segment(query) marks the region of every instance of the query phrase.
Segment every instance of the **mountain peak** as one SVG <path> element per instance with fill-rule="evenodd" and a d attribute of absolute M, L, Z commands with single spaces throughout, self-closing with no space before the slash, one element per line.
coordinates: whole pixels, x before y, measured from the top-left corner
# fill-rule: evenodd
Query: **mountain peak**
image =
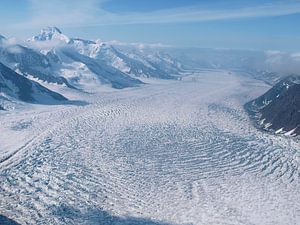
<path fill-rule="evenodd" d="M 47 27 L 42 29 L 41 32 L 42 33 L 46 33 L 50 34 L 51 33 L 52 34 L 57 33 L 62 34 L 61 30 L 58 28 L 54 26 L 55 27 Z"/>
<path fill-rule="evenodd" d="M 39 35 L 33 37 L 32 40 L 33 41 L 44 41 L 57 40 L 62 41 L 68 43 L 70 42 L 70 38 L 63 34 L 62 33 L 60 29 L 56 27 L 47 27 L 43 29 L 42 29 Z"/>

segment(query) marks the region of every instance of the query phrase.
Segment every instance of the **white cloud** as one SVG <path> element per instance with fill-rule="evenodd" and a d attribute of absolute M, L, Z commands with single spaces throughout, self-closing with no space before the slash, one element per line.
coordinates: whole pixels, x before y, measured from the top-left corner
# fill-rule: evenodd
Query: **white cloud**
<path fill-rule="evenodd" d="M 112 41 L 107 41 L 102 43 L 105 43 L 116 46 L 131 46 L 136 47 L 140 49 L 147 48 L 162 48 L 173 47 L 170 45 L 168 45 L 160 43 L 140 43 L 136 42 L 132 43 L 124 42 L 116 40 L 110 40 Z M 96 42 L 102 42 L 100 39 L 99 41 L 97 40 Z"/>
<path fill-rule="evenodd" d="M 278 72 L 285 75 L 295 74 L 299 74 L 300 68 L 299 59 L 300 61 L 300 53 L 290 53 L 279 51 L 267 51 L 265 53 L 266 55 L 266 59 L 264 64 L 265 66 L 264 70 L 265 69 L 269 71 L 273 71 Z"/>
<path fill-rule="evenodd" d="M 34 0 L 30 0 L 30 13 L 29 11 L 30 18 L 26 21 L 16 25 L 16 26 L 34 28 L 38 27 L 58 25 L 66 26 L 72 26 L 76 25 L 81 26 L 91 22 L 97 17 L 98 10 L 101 11 L 98 5 L 99 1 L 93 0 L 54 0 L 48 1 Z"/>
<path fill-rule="evenodd" d="M 300 13 L 300 2 L 298 1 L 284 2 L 284 1 L 250 7 L 243 7 L 231 9 L 205 9 L 199 6 L 175 8 L 144 13 L 125 13 L 119 14 L 108 12 L 103 9 L 102 4 L 105 0 L 54 0 L 48 1 L 34 0 L 30 0 L 31 7 L 30 12 L 31 17 L 27 20 L 16 25 L 17 27 L 38 28 L 45 26 L 60 26 L 77 27 L 103 25 L 122 24 L 136 24 L 159 23 L 190 22 L 194 22 L 218 20 L 237 19 L 245 18 L 264 17 L 287 15 L 296 13 Z"/>

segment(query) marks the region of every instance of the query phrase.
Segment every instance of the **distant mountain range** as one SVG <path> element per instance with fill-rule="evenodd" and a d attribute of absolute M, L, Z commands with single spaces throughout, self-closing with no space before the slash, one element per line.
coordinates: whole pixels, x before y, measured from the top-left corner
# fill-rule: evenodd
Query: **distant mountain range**
<path fill-rule="evenodd" d="M 43 102 L 33 97 L 36 93 L 32 89 L 28 88 L 29 84 L 41 88 L 45 84 L 54 84 L 64 86 L 68 88 L 86 91 L 92 91 L 97 86 L 103 85 L 114 88 L 119 89 L 130 87 L 136 87 L 145 83 L 138 78 L 176 79 L 182 71 L 181 64 L 167 54 L 159 52 L 159 49 L 142 49 L 133 47 L 125 51 L 117 48 L 107 43 L 99 41 L 84 40 L 79 38 L 70 38 L 65 35 L 56 27 L 49 27 L 44 29 L 37 35 L 20 44 L 12 42 L 3 36 L 0 36 L 0 53 L 1 73 L 6 74 L 13 74 L 10 76 L 1 76 L 1 82 L 2 86 L 1 93 L 22 101 L 39 102 Z M 20 88 L 21 92 L 16 89 L 9 89 L 7 83 L 8 78 L 22 81 L 26 87 L 21 87 L 19 83 L 15 83 L 17 88 Z M 50 96 L 55 97 L 54 92 L 49 93 Z M 60 96 L 64 99 L 65 98 L 58 94 L 56 96 Z"/>
<path fill-rule="evenodd" d="M 300 55 L 277 52 L 271 52 L 225 49 L 213 49 L 157 47 L 144 45 L 107 42 L 96 40 L 86 40 L 78 38 L 71 38 L 64 34 L 57 27 L 46 27 L 37 35 L 23 42 L 15 42 L 0 35 L 1 91 L 0 101 L 8 96 L 17 100 L 42 103 L 46 93 L 49 98 L 60 101 L 66 99 L 61 95 L 42 86 L 49 87 L 53 84 L 79 91 L 94 92 L 97 87 L 106 87 L 120 89 L 140 86 L 147 82 L 145 78 L 156 79 L 177 79 L 183 75 L 186 70 L 205 69 L 220 69 L 237 70 L 248 76 L 263 80 L 271 85 L 290 73 L 283 71 L 300 71 L 299 64 Z M 9 87 L 10 79 L 14 81 L 15 88 Z M 24 83 L 25 87 L 20 87 L 19 79 Z M 38 93 L 44 93 L 38 98 Z M 286 70 L 281 68 L 289 68 Z M 27 88 L 30 86 L 35 88 Z"/>
<path fill-rule="evenodd" d="M 101 84 L 106 84 L 110 85 L 114 88 L 120 88 L 133 87 L 142 84 L 138 77 L 152 77 L 164 79 L 172 79 L 181 72 L 179 64 L 175 66 L 174 62 L 169 60 L 170 56 L 162 56 L 154 49 L 152 55 L 149 51 L 146 54 L 139 52 L 141 54 L 130 52 L 123 52 L 111 45 L 100 41 L 85 40 L 77 38 L 70 38 L 65 35 L 56 27 L 51 27 L 42 30 L 40 34 L 32 38 L 28 41 L 30 46 L 38 50 L 49 58 L 52 69 L 57 74 L 61 74 L 68 79 L 70 83 L 76 87 L 81 88 L 87 87 L 90 80 L 95 80 Z M 170 74 L 169 66 L 174 68 Z"/>

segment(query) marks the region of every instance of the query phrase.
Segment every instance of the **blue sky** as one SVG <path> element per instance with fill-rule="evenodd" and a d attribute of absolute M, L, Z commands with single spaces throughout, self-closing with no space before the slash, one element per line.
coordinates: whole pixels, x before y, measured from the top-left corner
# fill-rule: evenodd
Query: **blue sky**
<path fill-rule="evenodd" d="M 300 51 L 300 0 L 188 0 L 57 0 L 46 1 L 40 0 L 1 0 L 0 17 L 1 34 L 10 37 L 26 38 L 38 33 L 40 29 L 46 26 L 58 26 L 66 35 L 92 39 L 115 40 L 126 42 L 160 43 L 168 45 L 177 46 L 254 49 L 271 50 Z"/>

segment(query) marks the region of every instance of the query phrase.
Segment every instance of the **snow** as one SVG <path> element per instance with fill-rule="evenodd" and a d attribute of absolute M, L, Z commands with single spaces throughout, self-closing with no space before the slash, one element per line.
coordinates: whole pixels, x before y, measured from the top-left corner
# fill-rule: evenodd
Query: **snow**
<path fill-rule="evenodd" d="M 289 136 L 293 136 L 293 134 L 297 128 L 293 128 L 295 129 L 292 129 L 284 134 L 284 135 Z"/>
<path fill-rule="evenodd" d="M 279 134 L 283 132 L 283 128 L 281 128 L 277 130 L 276 129 L 275 134 Z"/>
<path fill-rule="evenodd" d="M 264 125 L 264 128 L 267 129 L 272 126 L 272 123 L 268 123 Z"/>
<path fill-rule="evenodd" d="M 70 42 L 70 38 L 69 38 L 65 35 L 56 27 L 49 27 L 42 29 L 40 34 L 36 36 L 35 36 L 29 41 L 43 41 L 58 40 L 66 43 Z"/>
<path fill-rule="evenodd" d="M 114 88 L 120 88 L 133 87 L 142 84 L 139 80 L 130 76 L 126 73 L 131 69 L 123 61 L 121 58 L 116 56 L 116 54 L 122 54 L 113 49 L 113 47 L 106 44 L 77 38 L 70 38 L 61 33 L 60 29 L 53 27 L 49 27 L 41 31 L 41 34 L 34 37 L 28 41 L 28 45 L 32 48 L 41 53 L 51 62 L 50 69 L 51 73 L 47 72 L 54 82 L 57 80 L 61 81 L 61 79 L 56 79 L 62 76 L 74 87 L 90 92 L 95 85 L 103 84 L 104 85 L 109 85 Z M 104 59 L 98 55 L 104 51 Z M 38 71 L 45 75 L 45 71 L 40 71 L 38 67 Z M 32 76 L 35 75 L 31 73 Z"/>
<path fill-rule="evenodd" d="M 271 100 L 264 100 L 263 103 L 266 107 L 268 105 L 273 101 Z"/>
<path fill-rule="evenodd" d="M 260 121 L 260 125 L 263 125 L 266 119 L 265 118 Z"/>
<path fill-rule="evenodd" d="M 98 92 L 94 94 L 78 94 L 77 98 L 90 103 L 86 105 L 31 105 L 12 111 L 0 111 L 0 185 L 0 214 L 23 224 L 151 224 L 155 225 L 172 224 L 297 224 L 300 219 L 299 144 L 298 140 L 274 135 L 257 130 L 252 124 L 243 108 L 243 104 L 268 89 L 263 85 L 254 85 L 257 81 L 221 70 L 195 71 L 191 76 L 186 75 L 182 81 L 166 81 L 154 80 L 151 84 L 124 90 Z"/>

